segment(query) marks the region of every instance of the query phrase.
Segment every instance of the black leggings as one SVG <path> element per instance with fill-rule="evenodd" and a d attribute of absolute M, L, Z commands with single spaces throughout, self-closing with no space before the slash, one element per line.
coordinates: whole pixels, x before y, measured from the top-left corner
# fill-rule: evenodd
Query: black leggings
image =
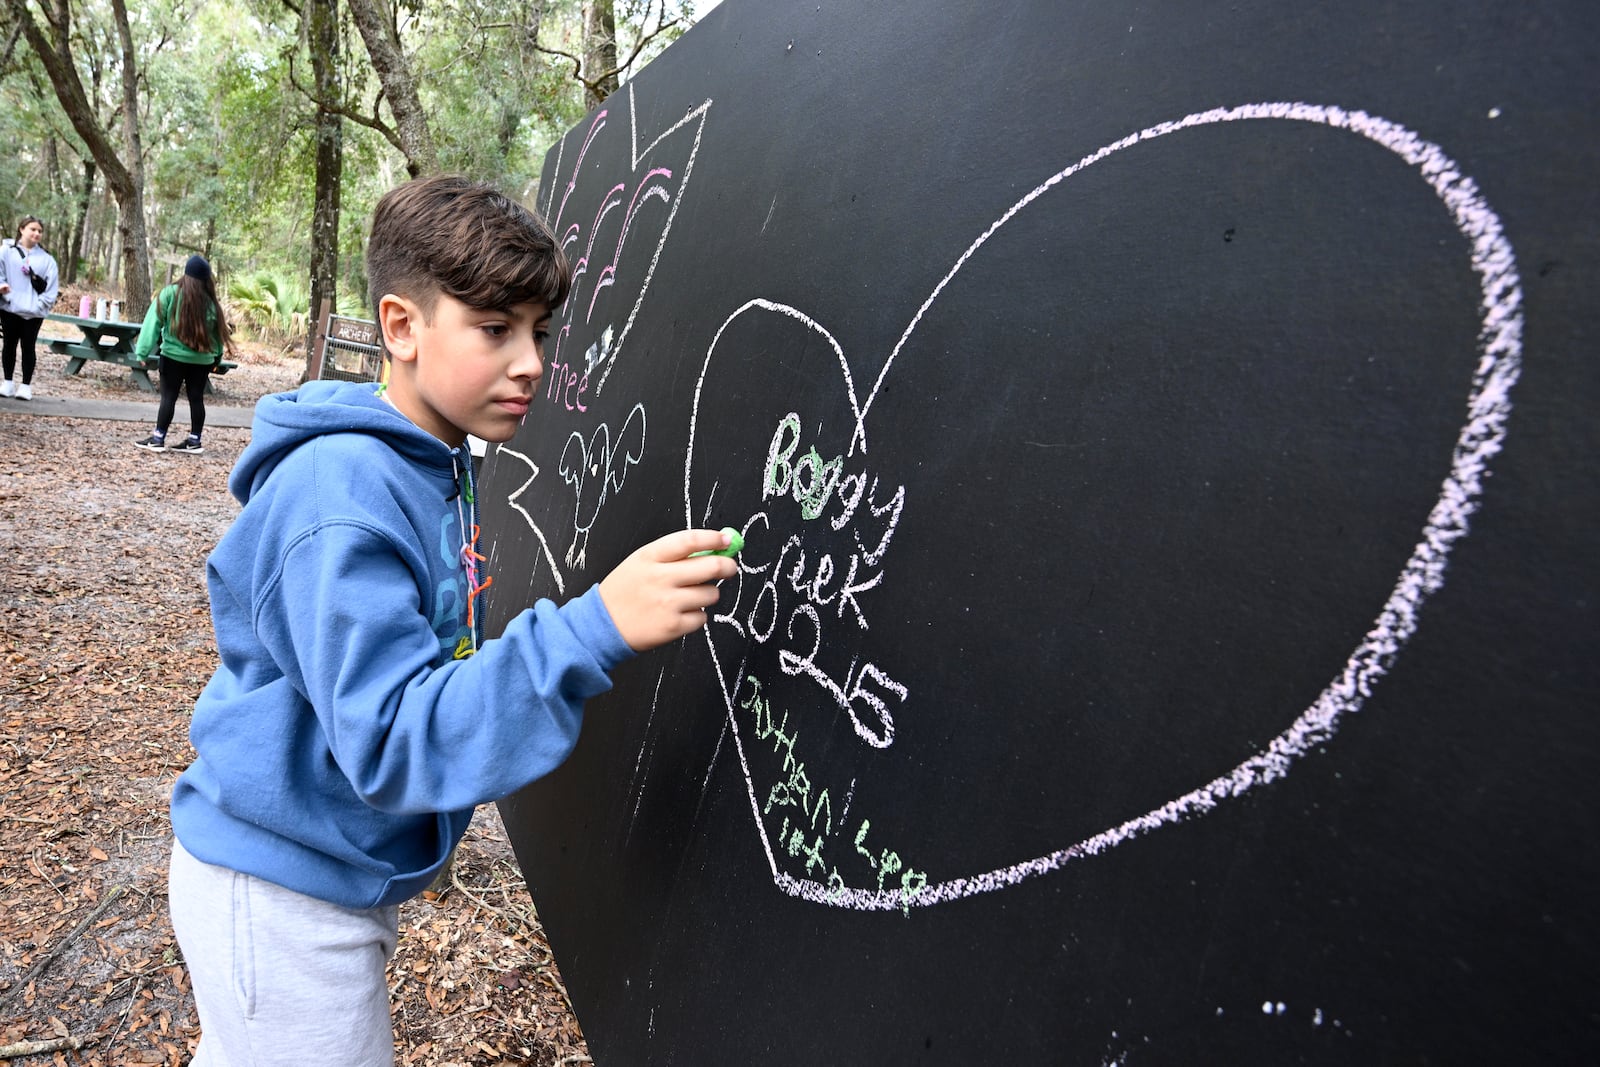
<path fill-rule="evenodd" d="M 179 388 L 187 390 L 190 410 L 190 434 L 198 438 L 203 430 L 205 418 L 204 394 L 210 368 L 210 364 L 192 364 L 164 357 L 159 361 L 160 398 L 156 426 L 157 433 L 164 436 L 174 417 Z"/>
<path fill-rule="evenodd" d="M 19 340 L 22 348 L 22 384 L 31 384 L 36 364 L 36 342 L 43 322 L 43 318 L 25 318 L 6 311 L 0 311 L 0 324 L 4 331 L 4 342 L 0 354 L 3 358 L 4 381 L 11 381 L 16 367 L 16 358 Z"/>

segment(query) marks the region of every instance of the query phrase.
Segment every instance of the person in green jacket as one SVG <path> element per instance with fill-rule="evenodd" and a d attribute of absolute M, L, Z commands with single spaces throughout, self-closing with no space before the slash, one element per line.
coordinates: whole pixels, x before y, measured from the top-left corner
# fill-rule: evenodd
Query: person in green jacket
<path fill-rule="evenodd" d="M 160 396 L 155 430 L 148 438 L 137 443 L 137 447 L 152 451 L 172 451 L 195 455 L 203 453 L 201 439 L 205 418 L 204 396 L 209 372 L 221 361 L 229 328 L 217 297 L 211 266 L 205 258 L 196 254 L 187 260 L 182 278 L 176 284 L 165 287 L 149 307 L 135 349 L 137 357 L 148 359 L 153 352 L 159 355 Z M 180 387 L 187 392 L 190 409 L 190 433 L 184 441 L 169 447 L 166 443 L 167 430 L 173 418 Z"/>

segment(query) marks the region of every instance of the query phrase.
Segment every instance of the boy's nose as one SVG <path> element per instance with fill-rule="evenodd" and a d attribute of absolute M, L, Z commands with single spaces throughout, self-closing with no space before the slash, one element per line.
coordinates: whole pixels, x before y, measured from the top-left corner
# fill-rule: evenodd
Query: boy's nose
<path fill-rule="evenodd" d="M 531 340 L 526 347 L 518 356 L 511 368 L 511 376 L 536 381 L 542 376 L 543 366 L 542 353 L 540 343 Z"/>

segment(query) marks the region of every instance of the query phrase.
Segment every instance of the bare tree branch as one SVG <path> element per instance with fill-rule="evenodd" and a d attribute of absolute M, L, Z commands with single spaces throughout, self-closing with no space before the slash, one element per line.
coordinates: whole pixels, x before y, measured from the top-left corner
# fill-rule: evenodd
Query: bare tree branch
<path fill-rule="evenodd" d="M 22 30 L 20 24 L 14 23 L 8 29 L 6 41 L 3 49 L 0 53 L 0 73 L 9 68 L 17 42 L 20 38 Z"/>
<path fill-rule="evenodd" d="M 666 0 L 662 0 L 660 25 L 647 33 L 643 32 L 625 61 L 621 61 L 595 78 L 584 77 L 584 59 L 568 52 L 542 45 L 536 40 L 530 42 L 531 47 L 538 52 L 564 59 L 573 64 L 572 77 L 587 89 L 593 97 L 603 101 L 606 94 L 600 92 L 600 87 L 610 80 L 619 77 L 631 68 L 645 48 L 665 31 L 679 24 L 680 18 L 666 19 Z M 648 18 L 649 4 L 645 10 Z"/>
<path fill-rule="evenodd" d="M 0 1058 L 10 1059 L 66 1050 L 79 1050 L 92 1046 L 99 1039 L 94 1034 L 86 1038 L 72 1036 L 36 1041 L 26 1041 L 0 1046 Z"/>
<path fill-rule="evenodd" d="M 59 957 L 94 922 L 120 898 L 125 888 L 119 884 L 113 888 L 96 907 L 83 919 L 59 942 L 35 962 L 28 972 L 12 983 L 0 997 L 0 1007 L 12 1000 Z"/>
<path fill-rule="evenodd" d="M 289 77 L 292 87 L 318 107 L 378 133 L 404 156 L 405 148 L 396 130 L 378 118 L 378 105 L 383 96 L 381 89 L 373 101 L 373 113 L 370 117 L 352 109 L 339 101 L 326 99 L 315 91 L 301 84 L 295 71 L 293 54 L 288 57 Z"/>
<path fill-rule="evenodd" d="M 346 0 L 367 50 L 395 120 L 395 131 L 400 141 L 412 177 L 437 170 L 437 156 L 427 118 L 418 94 L 416 80 L 400 44 L 391 11 L 388 19 L 376 0 Z"/>

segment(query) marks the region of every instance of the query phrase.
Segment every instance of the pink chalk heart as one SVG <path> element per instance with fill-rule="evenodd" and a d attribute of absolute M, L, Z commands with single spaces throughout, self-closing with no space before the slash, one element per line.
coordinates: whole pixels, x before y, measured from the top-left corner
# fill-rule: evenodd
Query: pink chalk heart
<path fill-rule="evenodd" d="M 907 910 L 1015 885 L 1207 811 L 1286 775 L 1299 759 L 1330 740 L 1346 715 L 1360 709 L 1418 629 L 1420 607 L 1443 585 L 1447 560 L 1479 504 L 1490 461 L 1502 446 L 1521 360 L 1521 293 L 1514 255 L 1497 218 L 1473 183 L 1442 150 L 1398 124 L 1357 111 L 1295 103 L 1268 103 L 1201 112 L 1139 131 L 1068 165 L 1027 193 L 973 240 L 933 288 L 869 381 L 830 330 L 804 310 L 774 300 L 750 299 L 725 319 L 707 350 L 696 389 L 684 477 L 685 518 L 690 525 L 737 525 L 747 545 L 705 637 L 721 688 L 755 826 L 777 887 L 807 900 L 858 910 Z M 983 837 L 934 770 L 909 795 L 887 798 L 868 786 L 893 770 L 896 782 L 913 782 L 944 746 L 983 746 L 1002 723 L 1023 740 L 1018 762 L 1071 745 L 1121 758 L 1093 716 L 1041 720 L 1036 743 L 1010 719 L 1031 698 L 991 705 L 930 690 L 907 664 L 919 634 L 957 659 L 946 676 L 995 674 L 1010 634 L 1005 602 L 949 600 L 952 578 L 964 589 L 1027 588 L 1030 567 L 1051 568 L 1049 531 L 1081 521 L 1067 500 L 1039 508 L 1028 543 L 1034 556 L 1007 554 L 1010 531 L 941 526 L 945 502 L 927 490 L 946 465 L 960 474 L 958 492 L 977 496 L 986 489 L 985 462 L 1009 463 L 993 492 L 1061 459 L 1077 442 L 1050 438 L 1060 426 L 1006 426 L 1003 439 L 986 443 L 975 433 L 978 415 L 1004 426 L 1005 389 L 973 390 L 972 423 L 939 425 L 955 406 L 940 390 L 960 385 L 915 360 L 940 348 L 925 323 L 975 306 L 986 289 L 962 274 L 988 269 L 988 286 L 1039 283 L 990 269 L 997 238 L 1028 239 L 1032 204 L 1073 185 L 1066 180 L 1123 151 L 1184 131 L 1189 139 L 1263 120 L 1353 134 L 1388 151 L 1432 192 L 1467 245 L 1477 285 L 1476 367 L 1447 471 L 1416 543 L 1358 643 L 1309 704 L 1285 706 L 1268 736 L 1247 743 L 1237 763 L 1203 772 L 1087 833 L 1074 830 L 1056 845 L 962 870 L 938 849 L 941 829 Z M 873 410 L 891 403 L 902 426 L 910 409 L 919 440 L 959 442 L 979 458 L 930 447 L 918 454 L 916 479 L 885 464 L 908 460 L 873 437 Z M 1062 672 L 1058 665 L 1039 662 L 1000 681 L 1012 695 L 1049 695 Z M 742 368 L 755 366 L 764 380 L 748 405 L 721 405 L 715 422 L 701 418 L 706 394 L 740 395 Z M 1021 804 L 1059 783 L 1025 777 L 1005 784 Z M 926 833 L 908 833 L 906 813 L 926 808 L 945 824 Z M 917 529 L 918 567 L 904 566 L 898 531 Z M 1095 669 L 1129 674 L 1128 689 L 1141 682 L 1138 664 L 1098 664 Z M 1003 364 L 983 381 L 1009 381 L 1023 370 Z M 1075 312 L 1071 293 L 1048 311 L 1065 319 Z M 963 283 L 965 300 L 941 309 Z M 1151 399 L 1182 407 L 1189 397 Z M 1024 649 L 1005 662 L 1028 665 Z M 1064 620 L 1083 605 L 1062 603 Z"/>

